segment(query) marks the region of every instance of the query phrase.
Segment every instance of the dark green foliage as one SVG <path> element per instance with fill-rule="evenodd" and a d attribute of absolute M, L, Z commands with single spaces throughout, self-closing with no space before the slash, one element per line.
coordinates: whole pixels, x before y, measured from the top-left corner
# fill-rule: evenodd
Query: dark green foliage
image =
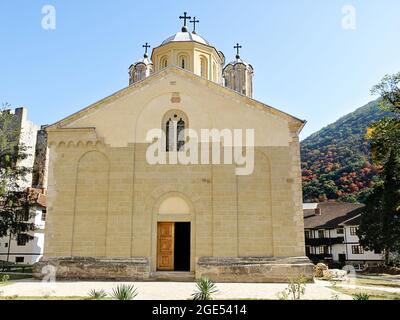
<path fill-rule="evenodd" d="M 215 283 L 211 280 L 207 278 L 202 278 L 197 281 L 196 286 L 196 291 L 192 296 L 194 301 L 195 300 L 213 300 L 213 295 L 219 292 L 218 291 L 218 290 Z"/>
<path fill-rule="evenodd" d="M 377 168 L 371 164 L 370 143 L 366 136 L 369 128 L 377 121 L 385 117 L 389 113 L 379 108 L 379 100 L 372 102 L 350 114 L 343 117 L 336 122 L 324 128 L 303 141 L 301 147 L 304 201 L 323 201 L 328 199 L 355 202 L 364 200 L 371 187 L 378 181 L 377 174 Z"/>
<path fill-rule="evenodd" d="M 121 284 L 123 285 L 119 285 L 114 289 L 113 290 L 112 295 L 111 295 L 114 300 L 133 300 L 138 294 L 137 290 L 133 285 Z"/>
<path fill-rule="evenodd" d="M 353 300 L 370 300 L 370 296 L 368 294 L 364 293 L 357 293 L 353 295 Z"/>
<path fill-rule="evenodd" d="M 378 86 L 374 87 L 373 92 L 379 93 L 382 97 L 381 108 L 390 111 L 390 115 L 374 124 L 369 136 L 372 148 L 372 157 L 376 164 L 382 167 L 379 173 L 382 180 L 380 184 L 375 186 L 372 193 L 367 197 L 365 214 L 362 217 L 358 234 L 360 238 L 361 245 L 368 249 L 378 251 L 383 251 L 385 255 L 385 264 L 388 265 L 390 258 L 390 252 L 400 252 L 400 73 L 392 76 L 386 76 Z"/>

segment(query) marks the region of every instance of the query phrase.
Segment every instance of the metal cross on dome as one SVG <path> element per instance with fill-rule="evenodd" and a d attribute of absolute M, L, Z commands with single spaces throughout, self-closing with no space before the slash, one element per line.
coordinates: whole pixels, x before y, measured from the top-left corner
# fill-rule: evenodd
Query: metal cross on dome
<path fill-rule="evenodd" d="M 237 54 L 236 57 L 239 58 L 240 56 L 240 49 L 243 47 L 238 43 L 237 42 L 236 46 L 233 47 L 237 50 Z"/>
<path fill-rule="evenodd" d="M 151 46 L 146 42 L 142 47 L 145 48 L 145 56 L 147 56 L 148 50 Z"/>
<path fill-rule="evenodd" d="M 192 18 L 189 16 L 187 16 L 187 12 L 184 12 L 184 16 L 181 16 L 178 18 L 184 20 L 184 27 L 188 26 L 187 25 L 187 21 L 185 20 L 189 20 Z"/>
<path fill-rule="evenodd" d="M 196 33 L 196 23 L 197 23 L 201 22 L 198 20 L 197 21 L 195 16 L 194 15 L 193 20 L 188 21 L 193 24 L 193 33 Z"/>

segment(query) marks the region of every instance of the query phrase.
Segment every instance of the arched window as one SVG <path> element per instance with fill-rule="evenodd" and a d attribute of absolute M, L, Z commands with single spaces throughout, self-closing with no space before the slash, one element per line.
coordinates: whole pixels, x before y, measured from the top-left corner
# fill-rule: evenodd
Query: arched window
<path fill-rule="evenodd" d="M 161 58 L 160 63 L 160 70 L 161 70 L 168 67 L 168 58 L 165 56 Z"/>
<path fill-rule="evenodd" d="M 201 75 L 202 77 L 207 78 L 208 78 L 208 65 L 207 60 L 203 55 L 200 59 Z"/>
<path fill-rule="evenodd" d="M 173 110 L 169 112 L 164 116 L 163 124 L 163 128 L 166 136 L 166 152 L 175 151 L 184 151 L 186 137 L 185 136 L 185 131 L 188 127 L 188 121 L 186 115 L 182 112 L 178 110 Z"/>
<path fill-rule="evenodd" d="M 182 54 L 178 56 L 178 61 L 177 65 L 181 68 L 184 69 L 188 69 L 189 67 L 189 60 L 187 55 L 186 54 Z"/>

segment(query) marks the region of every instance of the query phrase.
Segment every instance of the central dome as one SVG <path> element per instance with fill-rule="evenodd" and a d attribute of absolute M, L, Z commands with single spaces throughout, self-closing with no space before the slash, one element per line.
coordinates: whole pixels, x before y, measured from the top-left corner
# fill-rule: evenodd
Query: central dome
<path fill-rule="evenodd" d="M 179 32 L 169 37 L 161 43 L 164 45 L 171 42 L 189 42 L 193 41 L 196 42 L 210 46 L 210 43 L 202 37 L 194 33 L 188 32 Z"/>

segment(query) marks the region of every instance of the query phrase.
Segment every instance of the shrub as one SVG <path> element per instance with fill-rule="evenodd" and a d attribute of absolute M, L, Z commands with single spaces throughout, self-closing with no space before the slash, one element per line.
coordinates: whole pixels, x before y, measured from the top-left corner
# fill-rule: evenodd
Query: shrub
<path fill-rule="evenodd" d="M 114 300 L 133 300 L 138 294 L 137 289 L 133 286 L 135 285 L 131 285 L 121 284 L 123 285 L 118 285 L 117 287 L 113 289 L 112 295 L 111 295 Z"/>
<path fill-rule="evenodd" d="M 368 294 L 364 293 L 357 293 L 353 295 L 353 300 L 369 300 L 370 298 L 370 296 Z"/>
<path fill-rule="evenodd" d="M 192 294 L 193 300 L 213 300 L 213 295 L 219 292 L 218 291 L 218 290 L 215 283 L 211 280 L 207 278 L 202 278 L 197 281 L 196 286 L 196 290 L 194 294 Z"/>
<path fill-rule="evenodd" d="M 107 295 L 107 294 L 103 289 L 99 290 L 94 289 L 89 292 L 89 298 L 92 300 L 100 300 L 104 299 Z"/>
<path fill-rule="evenodd" d="M 7 284 L 8 280 L 9 282 L 10 276 L 6 274 L 7 275 L 3 275 L 1 279 L 1 283 L 4 285 Z"/>

